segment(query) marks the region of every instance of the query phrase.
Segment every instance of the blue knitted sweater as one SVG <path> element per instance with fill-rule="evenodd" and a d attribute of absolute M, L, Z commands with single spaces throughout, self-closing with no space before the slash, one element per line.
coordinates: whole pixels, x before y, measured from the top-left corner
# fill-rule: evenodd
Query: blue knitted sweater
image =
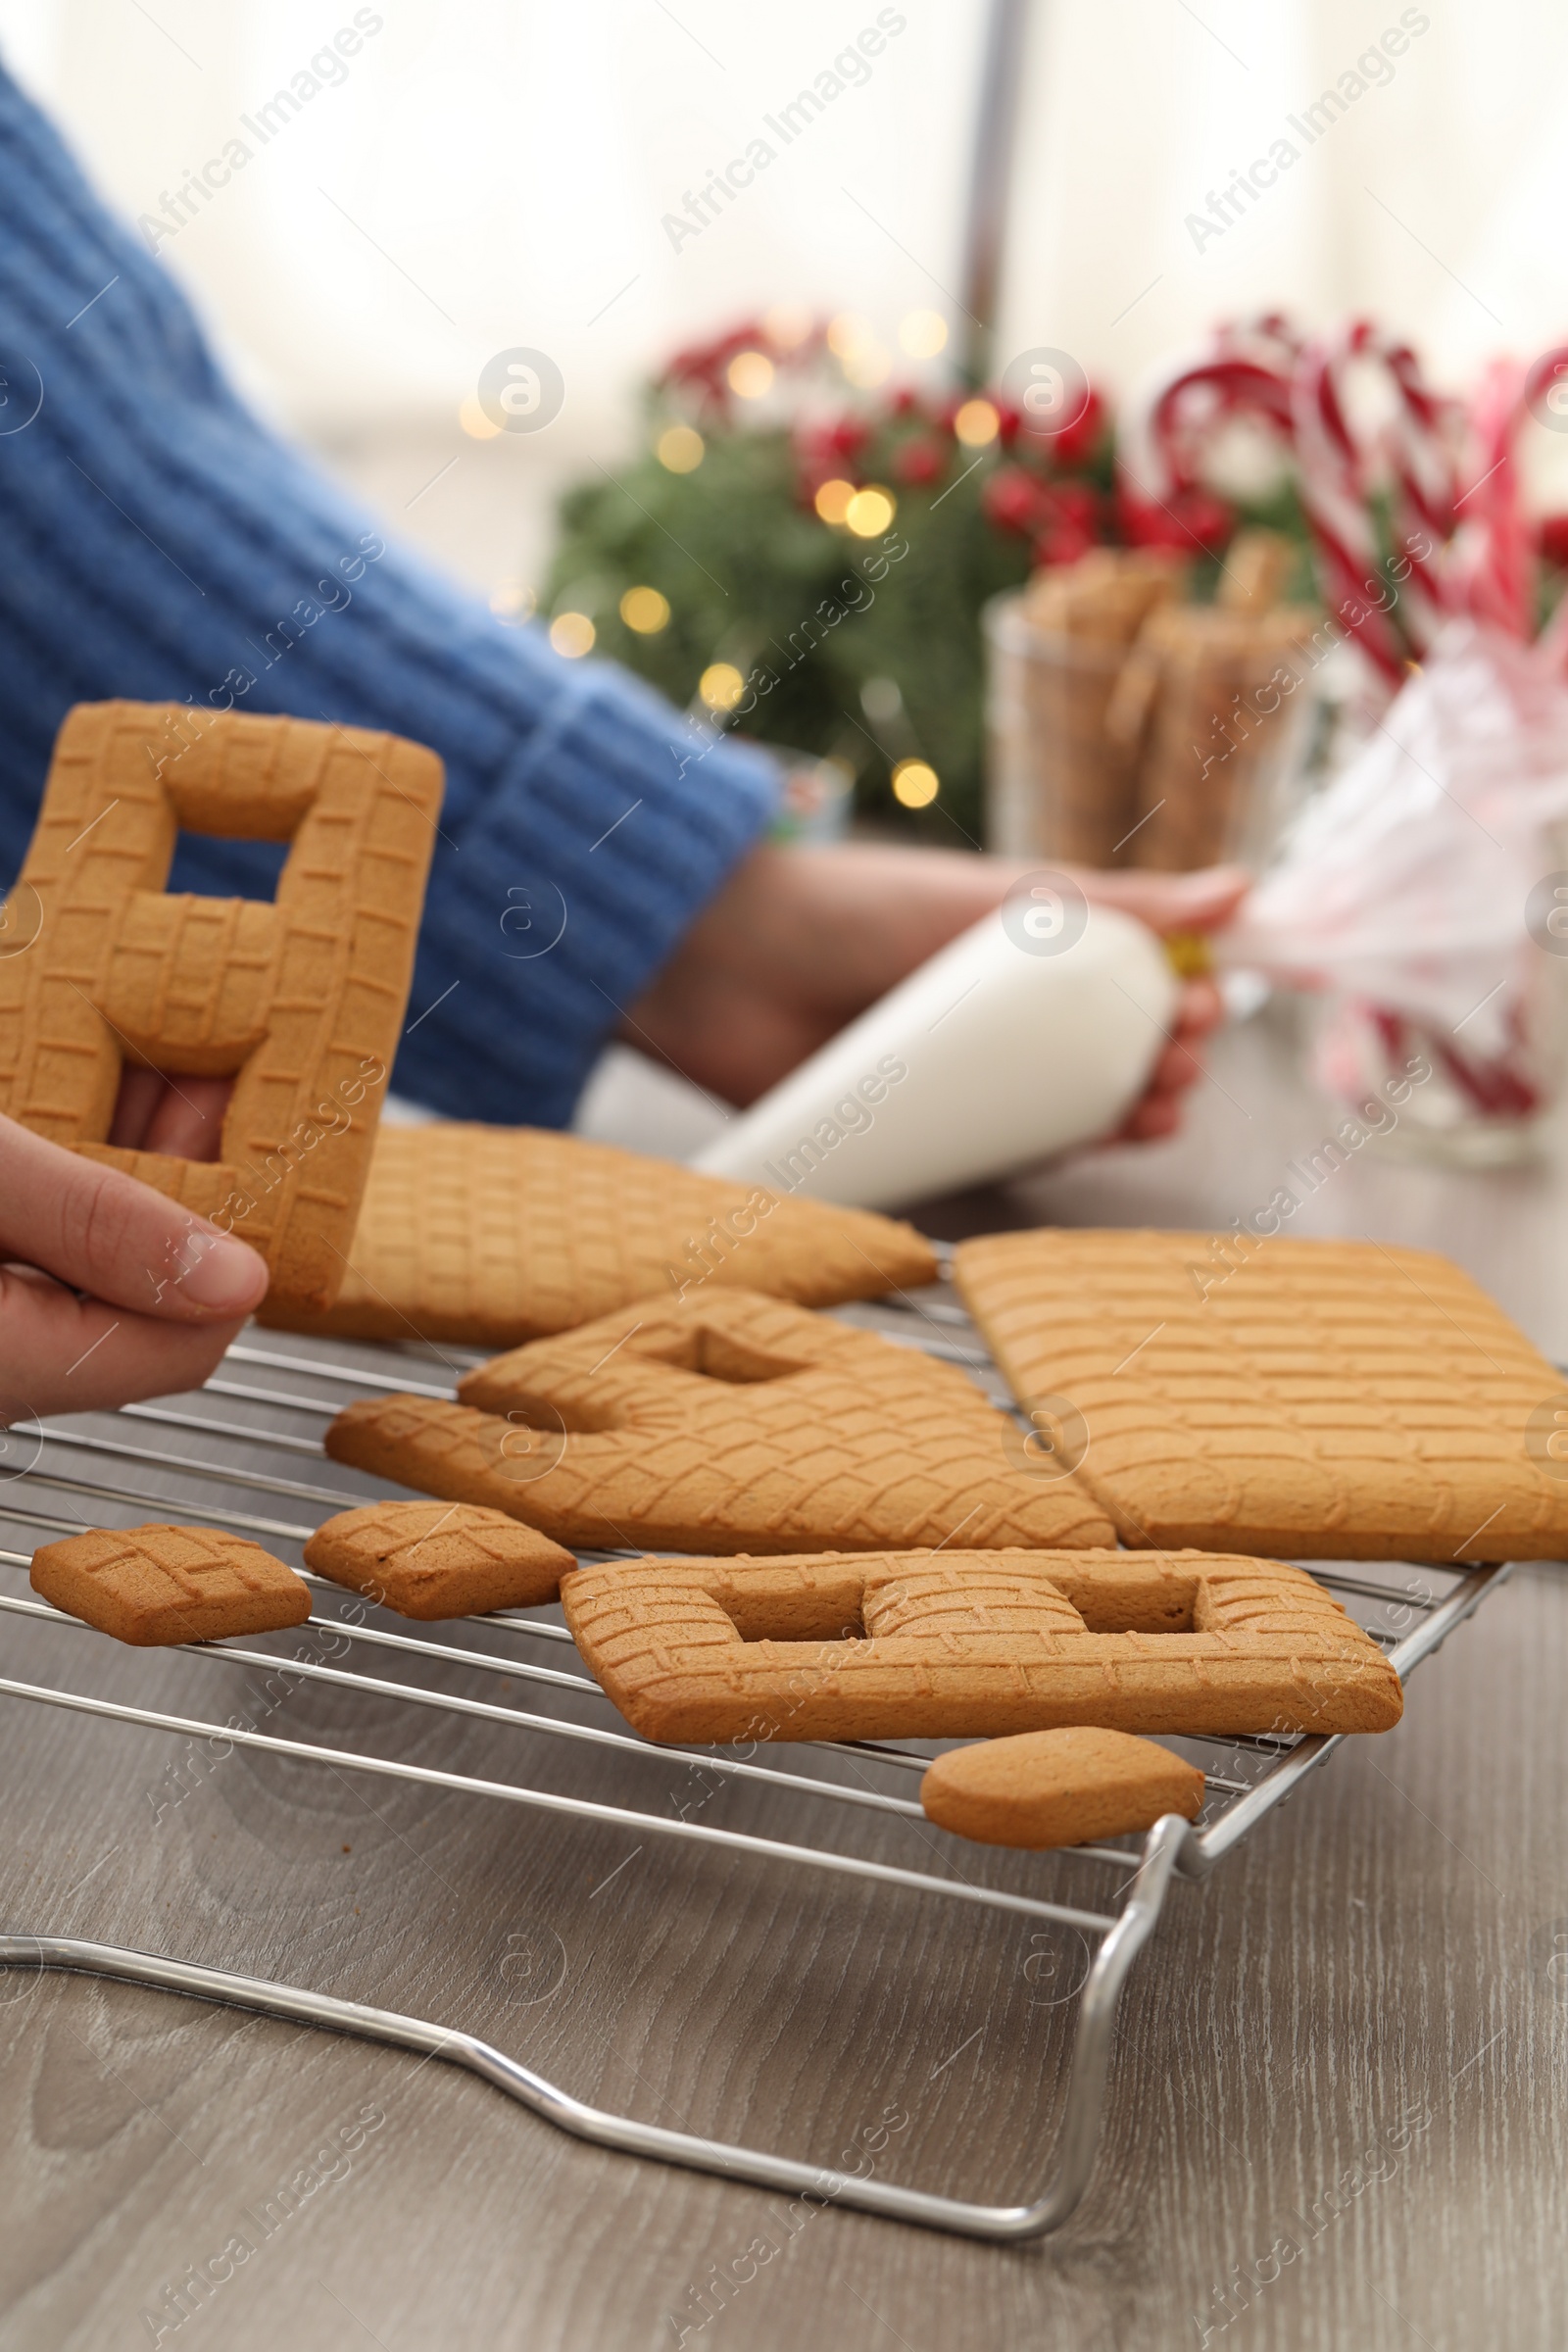
<path fill-rule="evenodd" d="M 47 122 L 0 70 L 0 879 L 14 876 L 30 836 L 55 732 L 73 704 L 118 697 L 282 712 L 392 730 L 434 748 L 446 762 L 447 790 L 395 1089 L 449 1115 L 564 1125 L 603 1040 L 769 817 L 772 769 L 760 755 L 721 742 L 697 761 L 680 716 L 624 672 L 555 656 L 541 632 L 504 626 L 480 604 L 376 535 L 372 520 L 249 413 L 220 374 L 185 297 L 136 238 L 106 213 Z M 270 896 L 280 853 L 262 845 L 183 837 L 172 886 L 220 895 Z"/>

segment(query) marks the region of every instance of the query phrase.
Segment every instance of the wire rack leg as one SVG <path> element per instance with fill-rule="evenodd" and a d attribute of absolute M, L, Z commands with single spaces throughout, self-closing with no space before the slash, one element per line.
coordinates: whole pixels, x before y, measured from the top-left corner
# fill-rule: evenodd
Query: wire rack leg
<path fill-rule="evenodd" d="M 1189 1825 L 1172 1815 L 1152 1830 L 1128 1902 L 1097 1953 L 1080 2004 L 1066 2114 L 1060 2135 L 1056 2179 L 1037 2202 L 1021 2206 L 991 2206 L 936 2195 L 652 2125 L 590 2107 L 477 2037 L 414 2018 L 230 1972 L 74 1937 L 18 1934 L 0 1936 L 0 1967 L 61 1970 L 138 1984 L 420 2052 L 465 2067 L 562 2130 L 596 2145 L 911 2224 L 1002 2242 L 1040 2237 L 1061 2227 L 1079 2202 L 1091 2173 L 1102 2122 L 1110 2043 L 1118 1998 L 1130 1965 L 1154 1928 Z"/>

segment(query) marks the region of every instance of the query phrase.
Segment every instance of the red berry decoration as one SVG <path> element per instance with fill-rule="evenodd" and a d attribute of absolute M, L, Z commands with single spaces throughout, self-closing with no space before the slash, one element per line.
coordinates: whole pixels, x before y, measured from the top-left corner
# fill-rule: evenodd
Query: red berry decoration
<path fill-rule="evenodd" d="M 1568 514 L 1560 513 L 1543 517 L 1539 527 L 1539 542 L 1541 554 L 1545 562 L 1555 566 L 1568 566 Z"/>
<path fill-rule="evenodd" d="M 998 527 L 1028 537 L 1033 537 L 1044 517 L 1045 485 L 1019 466 L 1006 466 L 1001 467 L 986 481 L 982 495 L 982 509 L 988 520 Z"/>
<path fill-rule="evenodd" d="M 1055 468 L 1069 472 L 1086 464 L 1093 457 L 1107 426 L 1106 407 L 1101 395 L 1090 387 L 1085 405 L 1078 416 L 1055 431 L 1043 431 L 1027 418 L 1018 419 L 1014 437 L 1033 454 L 1045 457 Z"/>
<path fill-rule="evenodd" d="M 1117 493 L 1118 519 L 1124 540 L 1131 546 L 1166 551 L 1189 557 L 1197 551 L 1212 552 L 1226 544 L 1236 524 L 1232 509 L 1208 491 L 1197 488 L 1179 491 L 1164 503 L 1145 499 L 1123 486 Z"/>
<path fill-rule="evenodd" d="M 947 467 L 947 451 L 943 444 L 930 435 L 922 434 L 905 442 L 895 455 L 894 470 L 901 481 L 911 486 L 928 486 L 940 478 Z"/>

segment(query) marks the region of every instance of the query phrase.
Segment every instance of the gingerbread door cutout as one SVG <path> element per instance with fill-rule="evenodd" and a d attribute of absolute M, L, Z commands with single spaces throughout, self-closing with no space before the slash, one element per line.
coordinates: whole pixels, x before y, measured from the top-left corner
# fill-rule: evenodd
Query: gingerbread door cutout
<path fill-rule="evenodd" d="M 269 1260 L 273 1298 L 324 1308 L 337 1294 L 356 1223 L 386 1077 L 402 1026 L 442 789 L 442 764 L 432 752 L 391 735 L 294 719 L 116 702 L 74 709 L 58 735 L 37 827 L 0 928 L 20 949 L 0 961 L 0 1109 L 48 1139 L 122 1168 L 247 1240 Z M 234 1076 L 216 1165 L 112 1147 L 106 1142 L 125 1062 L 180 1076 Z M 273 904 L 166 892 L 179 829 L 289 845 Z"/>
<path fill-rule="evenodd" d="M 812 1546 L 871 1550 L 963 1540 L 987 1547 L 1095 1545 L 1113 1541 L 1113 1525 L 1070 1477 L 1037 1480 L 1012 1459 L 1012 1425 L 957 1367 L 781 1299 L 717 1287 L 704 1298 L 647 1298 L 572 1331 L 528 1344 L 463 1376 L 457 1404 L 394 1394 L 355 1401 L 326 1432 L 330 1456 L 433 1494 L 509 1511 L 574 1548 L 792 1553 Z"/>

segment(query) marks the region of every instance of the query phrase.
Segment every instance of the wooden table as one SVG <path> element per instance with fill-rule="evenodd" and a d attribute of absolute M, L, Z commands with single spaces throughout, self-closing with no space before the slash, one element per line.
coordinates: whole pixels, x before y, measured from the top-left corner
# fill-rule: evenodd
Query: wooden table
<path fill-rule="evenodd" d="M 1059 2237 L 1005 2252 L 827 2209 L 786 2225 L 786 2199 L 580 2147 L 449 2067 L 128 1986 L 35 1975 L 0 1977 L 0 2340 L 9 2352 L 101 2352 L 107 2347 L 631 2352 L 687 2345 L 962 2352 L 962 2347 L 1356 2347 L 1358 2352 L 1559 2347 L 1568 2283 L 1564 2194 L 1568 1952 L 1568 1576 L 1554 1566 L 1523 1570 L 1417 1678 L 1399 1730 L 1343 1752 L 1204 1885 L 1177 1887 L 1124 2000 L 1106 2137 L 1089 2196 Z M 892 2108 L 888 2176 L 978 2196 L 1033 2195 L 1049 2170 L 1065 2016 L 1022 1924 L 938 1912 L 891 1889 L 796 1883 L 734 1855 L 634 1849 L 631 1836 L 244 1753 L 174 1780 L 168 1737 L 5 1699 L 4 1923 L 167 1951 L 468 2027 L 589 2100 L 825 2162 Z M 1268 1196 L 1331 1121 L 1265 1020 L 1226 1038 L 1185 1138 L 1159 1150 L 1109 1153 L 932 1214 L 946 1232 L 1049 1219 L 1222 1226 Z M 1475 1271 L 1549 1352 L 1568 1357 L 1564 1166 L 1480 1178 L 1408 1165 L 1367 1149 L 1302 1205 L 1295 1230 L 1397 1239 L 1446 1249 Z M 514 1736 L 306 1686 L 277 1707 L 291 1738 L 391 1740 L 419 1761 L 510 1778 L 519 1765 Z M 240 1695 L 243 1670 L 140 1654 L 6 1619 L 7 1671 L 164 1705 L 188 1704 L 193 1674 Z M 573 1788 L 613 1797 L 621 1765 L 573 1766 Z M 181 2319 L 167 2290 L 226 2267 Z M 769 1827 L 768 1797 L 743 1796 L 726 1819 Z M 740 2270 L 727 2301 L 703 2300 L 705 2281 Z"/>

